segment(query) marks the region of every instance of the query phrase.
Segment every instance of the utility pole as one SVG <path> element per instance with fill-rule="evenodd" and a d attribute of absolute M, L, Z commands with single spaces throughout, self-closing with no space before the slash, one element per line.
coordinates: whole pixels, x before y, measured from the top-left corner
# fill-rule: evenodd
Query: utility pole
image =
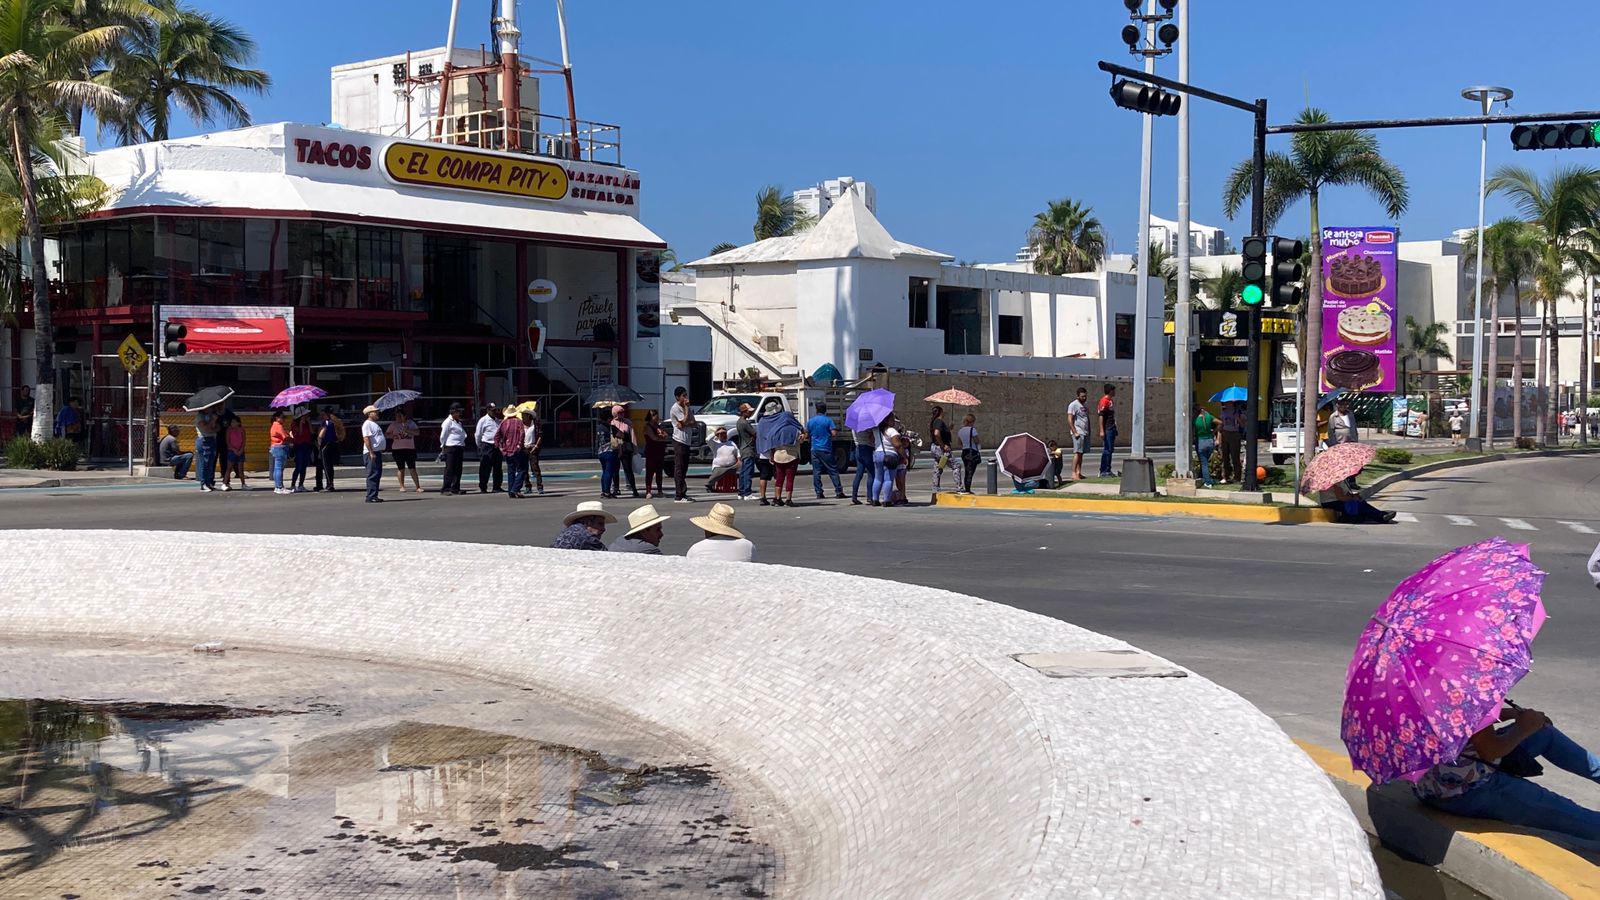
<path fill-rule="evenodd" d="M 1178 185 L 1177 214 L 1180 237 L 1177 260 L 1177 289 L 1174 319 L 1175 476 L 1181 478 L 1191 477 L 1192 411 L 1191 404 L 1193 391 L 1192 356 L 1189 350 L 1191 317 L 1190 278 L 1190 232 L 1191 228 L 1190 183 L 1189 105 L 1180 106 L 1178 122 Z M 1179 0 L 1178 13 L 1179 40 L 1178 47 L 1178 81 L 1189 82 L 1188 46 L 1189 42 L 1188 0 Z"/>
<path fill-rule="evenodd" d="M 1131 459 L 1145 459 L 1146 427 L 1146 369 L 1148 357 L 1148 331 L 1149 275 L 1147 271 L 1149 260 L 1149 222 L 1151 211 L 1151 180 L 1153 160 L 1153 116 L 1148 112 L 1141 114 L 1142 128 L 1138 241 L 1135 258 L 1136 292 L 1135 315 Z M 1157 13 L 1157 0 L 1149 0 L 1144 31 L 1146 44 L 1153 47 L 1155 38 L 1154 17 Z M 1156 57 L 1146 54 L 1144 60 L 1144 72 L 1154 74 Z"/>

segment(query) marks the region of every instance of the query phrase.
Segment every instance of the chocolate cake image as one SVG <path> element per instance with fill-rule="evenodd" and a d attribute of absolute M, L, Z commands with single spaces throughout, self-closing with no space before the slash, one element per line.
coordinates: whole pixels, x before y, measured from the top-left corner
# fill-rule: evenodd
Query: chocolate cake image
<path fill-rule="evenodd" d="M 1368 346 L 1386 344 L 1391 335 L 1391 320 L 1388 314 L 1382 311 L 1375 311 L 1364 305 L 1348 307 L 1340 311 L 1337 318 L 1337 334 L 1345 343 Z"/>
<path fill-rule="evenodd" d="M 1374 353 L 1364 350 L 1343 349 L 1334 353 L 1328 358 L 1324 372 L 1324 379 L 1331 387 L 1340 387 L 1352 390 L 1360 390 L 1379 383 L 1383 379 L 1379 367 L 1379 359 Z"/>
<path fill-rule="evenodd" d="M 1330 262 L 1328 284 L 1333 292 L 1346 296 L 1361 296 L 1375 294 L 1382 285 L 1383 277 L 1380 264 L 1377 258 L 1361 254 L 1337 257 Z"/>

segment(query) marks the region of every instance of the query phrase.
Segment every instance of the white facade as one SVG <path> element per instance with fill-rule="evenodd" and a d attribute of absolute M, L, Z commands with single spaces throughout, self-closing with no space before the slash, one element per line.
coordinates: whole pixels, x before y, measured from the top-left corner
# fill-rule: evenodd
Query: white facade
<path fill-rule="evenodd" d="M 751 366 L 770 376 L 812 372 L 825 363 L 834 363 L 847 378 L 857 377 L 878 363 L 893 368 L 1132 377 L 1134 276 L 1102 272 L 1063 276 L 1038 275 L 1025 265 L 953 266 L 950 256 L 893 240 L 856 191 L 847 191 L 811 232 L 763 241 L 687 264 L 696 273 L 692 294 L 685 285 L 663 292 L 663 303 L 677 322 L 704 321 L 713 331 L 713 378 L 726 378 Z M 1159 347 L 1162 322 L 1159 305 L 1147 324 L 1151 347 Z M 1146 375 L 1158 378 L 1164 360 L 1153 352 Z M 1152 279 L 1158 296 L 1160 279 Z"/>
<path fill-rule="evenodd" d="M 1228 252 L 1226 237 L 1223 229 L 1190 221 L 1190 252 L 1192 257 L 1221 255 Z M 1179 252 L 1180 223 L 1152 215 L 1150 222 L 1150 242 L 1163 246 L 1170 253 L 1175 255 Z"/>
<path fill-rule="evenodd" d="M 861 196 L 868 210 L 876 214 L 876 195 L 874 186 L 870 183 L 846 176 L 834 179 L 828 179 L 815 186 L 794 191 L 793 195 L 797 208 L 815 219 L 820 219 L 845 192 L 853 190 Z"/>
<path fill-rule="evenodd" d="M 446 58 L 445 48 L 441 47 L 335 66 L 331 70 L 331 113 L 336 127 L 392 136 L 426 137 L 428 123 L 439 115 L 441 84 L 408 85 L 403 75 L 425 76 L 442 72 Z M 501 107 L 498 78 L 487 78 L 480 82 L 472 78 L 455 85 L 448 109 L 452 117 Z M 481 66 L 497 61 L 493 53 L 459 47 L 449 54 L 453 67 Z M 519 92 L 520 106 L 536 115 L 539 110 L 539 81 L 534 76 L 523 76 Z"/>

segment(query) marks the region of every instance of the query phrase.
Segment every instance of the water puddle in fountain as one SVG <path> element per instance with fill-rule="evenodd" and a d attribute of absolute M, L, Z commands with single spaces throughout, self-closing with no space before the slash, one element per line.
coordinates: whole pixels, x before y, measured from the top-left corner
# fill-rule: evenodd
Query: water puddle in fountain
<path fill-rule="evenodd" d="M 759 797 L 641 725 L 563 706 L 535 692 L 456 676 L 334 660 L 233 651 L 218 657 L 132 646 L 99 650 L 41 645 L 0 649 L 0 690 L 18 699 L 0 700 L 0 880 L 5 896 L 182 897 L 224 892 L 249 896 L 415 895 L 612 897 L 668 894 L 763 898 L 776 889 L 781 867 L 774 811 Z"/>

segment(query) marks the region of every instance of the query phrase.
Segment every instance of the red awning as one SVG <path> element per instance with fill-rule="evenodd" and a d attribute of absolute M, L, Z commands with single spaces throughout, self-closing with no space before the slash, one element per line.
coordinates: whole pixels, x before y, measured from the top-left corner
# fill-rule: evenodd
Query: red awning
<path fill-rule="evenodd" d="M 213 355 L 246 355 L 289 354 L 292 348 L 285 319 L 277 317 L 255 318 L 221 318 L 171 317 L 169 323 L 186 325 L 187 331 L 184 341 L 190 353 Z"/>

